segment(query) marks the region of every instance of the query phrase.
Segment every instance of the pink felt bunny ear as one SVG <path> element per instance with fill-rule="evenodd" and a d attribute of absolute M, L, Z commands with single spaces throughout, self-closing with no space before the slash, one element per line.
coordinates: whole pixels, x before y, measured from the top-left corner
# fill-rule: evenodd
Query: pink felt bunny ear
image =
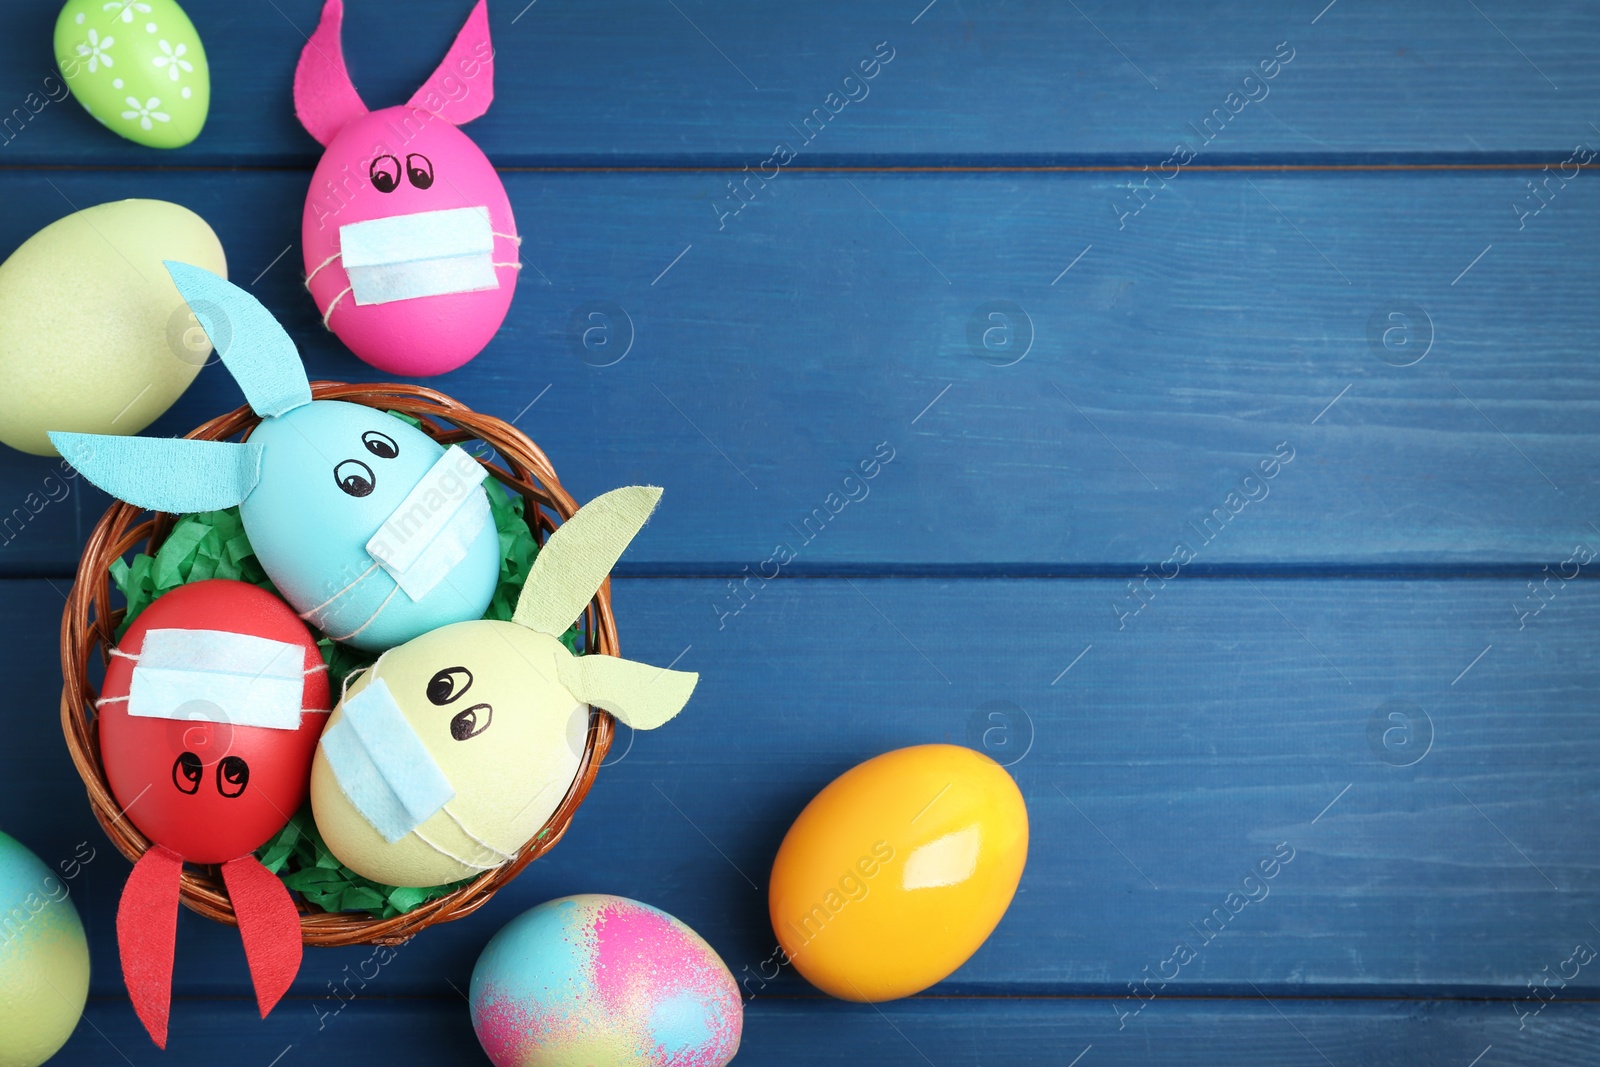
<path fill-rule="evenodd" d="M 485 0 L 478 1 L 441 64 L 408 102 L 408 106 L 422 110 L 459 126 L 479 117 L 488 109 L 493 97 L 493 53 Z"/>
<path fill-rule="evenodd" d="M 342 0 L 327 0 L 317 29 L 308 40 L 297 64 L 294 87 L 296 113 L 305 129 L 321 144 L 326 145 L 350 122 L 366 114 L 368 110 L 352 83 L 345 64 L 341 46 Z"/>

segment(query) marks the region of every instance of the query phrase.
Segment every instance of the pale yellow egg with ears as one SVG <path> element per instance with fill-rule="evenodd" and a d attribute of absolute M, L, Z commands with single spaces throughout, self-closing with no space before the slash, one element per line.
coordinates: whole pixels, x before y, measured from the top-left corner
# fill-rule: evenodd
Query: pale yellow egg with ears
<path fill-rule="evenodd" d="M 510 862 L 556 810 L 575 776 L 584 750 L 591 706 L 605 710 L 639 731 L 653 729 L 677 715 L 693 692 L 699 676 L 606 655 L 574 656 L 558 639 L 587 606 L 618 558 L 651 514 L 662 491 L 653 487 L 627 487 L 598 496 L 555 530 L 536 557 L 510 623 L 484 620 L 447 625 L 389 650 L 350 683 L 323 732 L 312 769 L 311 796 L 316 824 L 332 854 L 355 873 L 390 886 L 434 886 L 469 877 Z"/>
<path fill-rule="evenodd" d="M 344 704 L 381 678 L 414 733 L 453 788 L 454 796 L 415 828 L 392 844 L 357 808 L 338 781 L 321 746 L 313 763 L 311 792 L 315 821 L 329 848 L 347 867 L 364 877 L 389 885 L 431 886 L 467 878 L 503 864 L 542 827 L 560 803 L 577 772 L 587 735 L 590 708 L 560 684 L 557 658 L 572 658 L 556 638 L 508 622 L 478 621 L 445 626 L 385 653 L 377 664 L 354 680 L 326 727 L 331 731 L 343 717 Z"/>

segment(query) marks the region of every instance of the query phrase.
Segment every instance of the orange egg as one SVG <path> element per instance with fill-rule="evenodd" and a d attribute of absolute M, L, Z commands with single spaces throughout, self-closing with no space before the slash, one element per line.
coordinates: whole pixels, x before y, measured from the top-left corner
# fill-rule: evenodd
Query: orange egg
<path fill-rule="evenodd" d="M 854 767 L 828 785 L 803 810 L 781 844 L 770 879 L 769 914 L 781 948 L 800 973 L 821 990 L 845 1000 L 875 1002 L 908 996 L 941 981 L 964 963 L 989 936 L 1010 904 L 1027 858 L 1028 826 L 1024 799 L 1010 775 L 989 757 L 960 746 L 931 744 L 891 751 Z"/>

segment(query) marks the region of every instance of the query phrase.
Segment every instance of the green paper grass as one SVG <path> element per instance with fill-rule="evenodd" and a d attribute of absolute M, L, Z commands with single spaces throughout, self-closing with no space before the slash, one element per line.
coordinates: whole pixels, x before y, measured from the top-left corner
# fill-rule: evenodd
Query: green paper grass
<path fill-rule="evenodd" d="M 380 884 L 361 877 L 339 863 L 327 849 L 315 826 L 308 803 L 256 854 L 264 866 L 279 876 L 287 888 L 298 893 L 313 905 L 329 912 L 363 911 L 384 919 L 404 914 L 425 902 L 441 897 L 471 882 L 471 878 L 445 885 L 430 887 L 398 887 Z"/>
<path fill-rule="evenodd" d="M 113 581 L 126 600 L 128 609 L 115 637 L 120 640 L 134 620 L 161 595 L 185 584 L 217 577 L 244 581 L 277 593 L 255 556 L 235 506 L 221 510 L 180 516 L 155 556 L 139 553 L 130 560 L 114 559 L 109 569 Z M 422 888 L 385 886 L 366 879 L 343 866 L 328 852 L 316 830 L 308 804 L 256 853 L 263 863 L 309 902 L 330 912 L 364 911 L 380 918 L 392 918 L 467 883 Z M 525 501 L 490 479 L 485 483 L 501 554 L 499 579 L 484 619 L 511 622 L 517 599 L 540 548 L 525 521 Z M 335 642 L 312 628 L 328 670 L 331 692 L 340 693 L 347 676 L 373 663 L 377 657 Z M 570 652 L 584 654 L 576 624 L 560 637 Z M 391 412 L 416 426 L 416 420 Z"/>

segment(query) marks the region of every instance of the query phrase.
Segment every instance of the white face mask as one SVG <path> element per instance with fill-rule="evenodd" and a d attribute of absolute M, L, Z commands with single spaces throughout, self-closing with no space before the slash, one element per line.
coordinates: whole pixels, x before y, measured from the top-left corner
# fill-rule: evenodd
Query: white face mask
<path fill-rule="evenodd" d="M 488 471 L 459 446 L 451 446 L 395 509 L 366 545 L 366 550 L 414 602 L 422 599 L 461 562 L 490 517 L 489 502 L 480 487 Z"/>
<path fill-rule="evenodd" d="M 395 701 L 383 679 L 374 677 L 360 692 L 344 701 L 340 720 L 323 733 L 320 744 L 339 787 L 359 813 L 391 844 L 415 830 L 454 797 L 455 791 Z"/>
<path fill-rule="evenodd" d="M 499 284 L 492 258 L 494 236 L 486 206 L 461 208 L 405 214 L 340 226 L 340 253 L 356 305 L 371 305 L 419 297 L 495 289 Z"/>
<path fill-rule="evenodd" d="M 304 647 L 245 634 L 212 630 L 152 629 L 146 632 L 133 669 L 128 698 L 128 713 L 133 716 L 170 719 L 193 719 L 292 731 L 300 728 L 305 674 Z"/>

